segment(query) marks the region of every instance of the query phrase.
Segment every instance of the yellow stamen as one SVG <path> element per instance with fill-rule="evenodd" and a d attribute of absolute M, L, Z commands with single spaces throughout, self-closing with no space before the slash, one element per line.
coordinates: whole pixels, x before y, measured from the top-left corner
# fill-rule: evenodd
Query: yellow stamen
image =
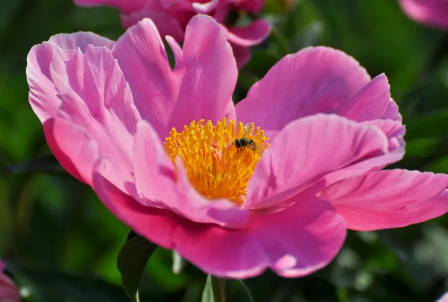
<path fill-rule="evenodd" d="M 255 130 L 254 123 L 249 123 L 245 126 L 240 121 L 236 126 L 236 121 L 223 119 L 215 126 L 209 121 L 201 120 L 197 122 L 193 121 L 179 133 L 173 128 L 164 143 L 164 147 L 170 159 L 176 164 L 176 159 L 180 157 L 190 182 L 198 192 L 210 199 L 227 198 L 237 205 L 242 205 L 246 194 L 248 182 L 263 152 L 269 145 L 263 131 L 258 126 Z M 247 142 L 252 140 L 256 146 L 237 146 L 234 141 L 243 139 Z"/>

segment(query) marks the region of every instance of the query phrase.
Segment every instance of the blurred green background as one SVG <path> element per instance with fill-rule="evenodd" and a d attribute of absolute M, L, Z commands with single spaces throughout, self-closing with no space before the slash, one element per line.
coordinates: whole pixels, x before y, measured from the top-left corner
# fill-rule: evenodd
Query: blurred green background
<path fill-rule="evenodd" d="M 122 34 L 118 11 L 110 8 L 83 8 L 74 6 L 70 0 L 1 0 L 0 8 L 0 252 L 20 286 L 26 301 L 118 302 L 128 300 L 119 286 L 120 276 L 116 267 L 116 257 L 130 230 L 106 210 L 89 188 L 63 173 L 52 160 L 42 132 L 41 125 L 28 104 L 25 70 L 27 53 L 32 46 L 48 39 L 51 35 L 62 32 L 89 31 L 114 39 Z M 264 16 L 274 25 L 272 34 L 266 42 L 254 49 L 252 61 L 240 72 L 235 101 L 242 99 L 251 85 L 262 77 L 273 64 L 285 55 L 311 45 L 326 45 L 340 49 L 353 56 L 374 76 L 384 72 L 389 77 L 393 98 L 399 103 L 407 129 L 407 155 L 396 167 L 448 173 L 448 34 L 414 23 L 403 14 L 395 0 L 298 0 L 289 11 L 281 0 L 267 0 Z M 246 282 L 257 302 L 347 301 L 354 302 L 388 301 L 393 302 L 418 302 L 433 301 L 448 289 L 448 215 L 441 218 L 408 228 L 364 233 L 349 232 L 344 248 L 333 263 L 317 273 L 301 279 L 283 279 L 270 272 Z M 180 276 L 172 274 L 172 252 L 158 249 L 152 257 L 142 281 L 143 301 L 199 301 L 206 276 L 190 264 Z M 249 301 L 239 281 L 231 281 L 229 287 L 232 293 L 229 301 Z"/>

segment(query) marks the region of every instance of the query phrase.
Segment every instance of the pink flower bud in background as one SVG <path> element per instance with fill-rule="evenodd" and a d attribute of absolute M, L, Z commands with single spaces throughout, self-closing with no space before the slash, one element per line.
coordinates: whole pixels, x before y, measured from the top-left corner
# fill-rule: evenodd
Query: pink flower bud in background
<path fill-rule="evenodd" d="M 443 29 L 448 29 L 448 0 L 400 0 L 400 4 L 403 9 L 408 16 L 414 20 L 425 24 L 431 26 Z"/>
<path fill-rule="evenodd" d="M 258 44 L 267 38 L 270 31 L 270 26 L 268 22 L 263 20 L 256 20 L 244 26 L 228 26 L 224 24 L 227 18 L 231 12 L 247 12 L 253 14 L 259 14 L 264 4 L 264 0 L 216 0 L 196 2 L 192 0 L 129 0 L 125 1 L 117 0 L 74 0 L 76 4 L 88 6 L 103 5 L 107 5 L 115 7 L 121 11 L 121 20 L 124 27 L 128 28 L 144 18 L 149 18 L 153 21 L 162 37 L 168 35 L 174 38 L 179 43 L 184 42 L 185 29 L 190 19 L 197 14 L 206 14 L 212 16 L 225 30 L 226 37 L 231 44 L 237 61 L 237 65 L 241 67 L 247 63 L 251 56 L 250 52 L 248 48 Z"/>
<path fill-rule="evenodd" d="M 21 299 L 20 295 L 17 288 L 10 278 L 4 273 L 4 266 L 3 262 L 0 261 L 0 302 L 19 302 Z"/>

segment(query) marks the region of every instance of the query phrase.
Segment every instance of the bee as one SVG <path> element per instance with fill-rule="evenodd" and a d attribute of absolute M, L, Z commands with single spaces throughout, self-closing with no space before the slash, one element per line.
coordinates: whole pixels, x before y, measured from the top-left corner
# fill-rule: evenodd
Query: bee
<path fill-rule="evenodd" d="M 244 131 L 243 135 L 241 139 L 235 139 L 234 144 L 238 149 L 240 149 L 246 147 L 252 150 L 252 151 L 256 151 L 258 148 L 254 140 L 246 138 L 244 137 L 247 135 L 249 127 L 249 123 L 244 126 Z"/>
<path fill-rule="evenodd" d="M 246 147 L 252 150 L 252 151 L 256 151 L 258 148 L 254 140 L 249 139 L 245 138 L 240 138 L 242 139 L 236 139 L 234 142 L 235 145 L 238 149 Z"/>

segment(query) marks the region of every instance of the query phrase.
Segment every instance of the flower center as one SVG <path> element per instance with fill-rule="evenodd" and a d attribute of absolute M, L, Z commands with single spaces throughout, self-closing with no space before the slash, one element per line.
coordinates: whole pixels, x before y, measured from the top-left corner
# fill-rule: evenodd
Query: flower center
<path fill-rule="evenodd" d="M 263 131 L 258 126 L 255 130 L 253 123 L 249 123 L 244 126 L 240 121 L 237 125 L 235 119 L 228 122 L 225 117 L 214 126 L 212 122 L 201 120 L 197 122 L 193 121 L 179 133 L 173 128 L 164 143 L 164 147 L 170 159 L 177 165 L 176 160 L 181 157 L 188 179 L 198 192 L 210 199 L 227 198 L 237 205 L 241 205 L 244 201 L 247 190 L 248 183 L 263 152 L 269 145 Z"/>

